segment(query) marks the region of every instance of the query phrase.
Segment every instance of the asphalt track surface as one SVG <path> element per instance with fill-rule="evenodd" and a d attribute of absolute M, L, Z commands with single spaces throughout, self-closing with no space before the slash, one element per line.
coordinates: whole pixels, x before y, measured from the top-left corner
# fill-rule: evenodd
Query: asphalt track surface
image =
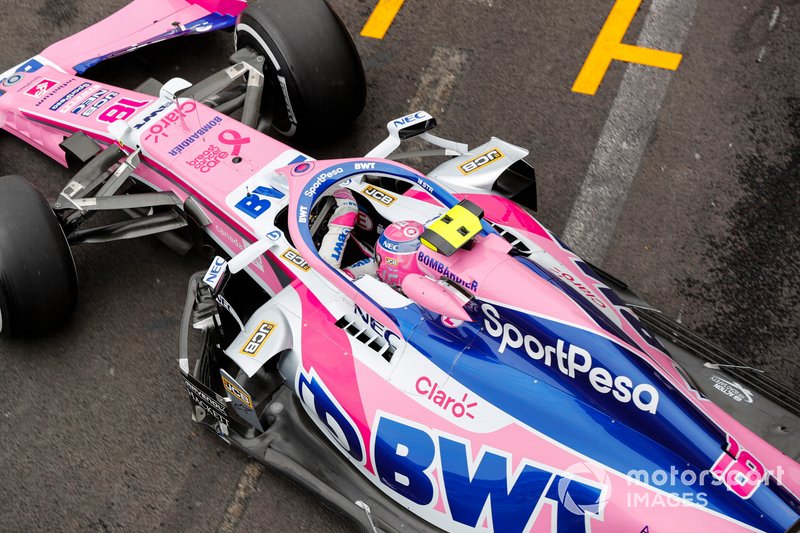
<path fill-rule="evenodd" d="M 383 41 L 357 36 L 375 5 L 365 0 L 331 0 L 357 39 L 370 86 L 367 109 L 354 127 L 343 127 L 328 144 L 300 147 L 317 157 L 363 155 L 383 138 L 385 122 L 422 106 L 439 118 L 438 134 L 475 145 L 495 136 L 530 149 L 539 180 L 539 219 L 559 234 L 575 225 L 599 168 L 615 187 L 612 200 L 587 206 L 604 232 L 593 236 L 571 229 L 569 241 L 655 306 L 793 388 L 800 382 L 800 195 L 797 188 L 800 176 L 800 3 L 784 0 L 681 3 L 683 13 L 670 12 L 671 1 L 644 2 L 627 32 L 624 42 L 651 41 L 684 56 L 676 72 L 613 62 L 594 97 L 575 93 L 570 89 L 614 1 L 408 0 Z M 262 470 L 191 421 L 176 362 L 178 323 L 189 274 L 206 267 L 203 256 L 177 257 L 153 239 L 75 249 L 82 291 L 76 319 L 64 330 L 42 332 L 42 340 L 0 343 L 0 530 L 349 531 L 349 525 L 276 474 Z M 122 1 L 53 0 L 5 1 L 0 16 L 0 56 L 6 68 L 27 59 L 49 44 L 111 13 Z M 163 81 L 177 75 L 196 81 L 226 65 L 232 37 L 225 33 L 180 40 L 151 48 L 97 69 L 91 77 L 133 88 L 149 75 Z M 31 148 L 5 134 L 0 137 L 0 174 L 24 174 L 52 197 L 62 188 L 70 174 Z M 632 148 L 629 152 L 605 154 L 603 146 Z"/>

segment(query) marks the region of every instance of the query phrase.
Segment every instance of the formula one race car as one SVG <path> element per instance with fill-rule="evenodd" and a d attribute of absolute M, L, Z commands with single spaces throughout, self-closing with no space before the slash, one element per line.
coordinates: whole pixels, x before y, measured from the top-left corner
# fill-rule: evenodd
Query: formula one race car
<path fill-rule="evenodd" d="M 7 73 L 0 105 L 6 117 L 4 127 L 61 161 L 83 166 L 50 208 L 22 178 L 0 179 L 0 257 L 19 256 L 34 269 L 0 263 L 2 330 L 18 335 L 68 315 L 75 298 L 75 279 L 68 245 L 158 234 L 202 244 L 204 233 L 222 251 L 207 270 L 192 277 L 182 323 L 179 363 L 195 420 L 267 466 L 276 468 L 369 531 L 675 531 L 787 531 L 800 520 L 800 465 L 763 439 L 770 439 L 794 457 L 800 456 L 795 430 L 796 394 L 740 383 L 733 359 L 652 310 L 618 281 L 579 259 L 522 207 L 535 208 L 535 176 L 524 149 L 494 138 L 476 149 L 432 135 L 436 120 L 422 110 L 388 123 L 389 137 L 363 158 L 319 161 L 257 131 L 263 53 L 271 58 L 266 68 L 277 81 L 277 98 L 293 126 L 318 119 L 327 107 L 296 106 L 285 75 L 296 71 L 273 61 L 286 43 L 284 21 L 270 29 L 271 42 L 245 21 L 266 15 L 244 11 L 237 30 L 242 48 L 233 67 L 195 86 L 178 79 L 166 83 L 155 97 L 93 84 L 63 72 L 75 61 L 40 57 Z M 413 137 L 434 147 L 411 155 L 446 158 L 426 175 L 397 162 L 400 144 Z M 323 34 L 339 45 L 345 81 L 360 89 L 363 79 L 348 40 L 334 30 Z M 98 228 L 81 227 L 92 211 L 112 209 L 127 212 L 132 220 Z M 171 2 L 217 21 L 210 8 L 240 7 L 238 2 Z M 335 106 L 336 95 L 311 93 L 349 118 L 359 111 L 360 97 L 345 110 Z M 777 420 L 789 421 L 783 441 L 763 428 Z M 319 18 L 340 29 L 321 1 L 294 4 L 320 7 Z M 726 391 L 737 390 L 749 400 L 738 406 L 724 402 Z M 239 78 L 247 79 L 245 92 L 228 89 Z M 242 106 L 241 122 L 227 115 Z M 756 430 L 749 430 L 711 398 Z M 174 31 L 190 27 L 188 14 Z"/>
<path fill-rule="evenodd" d="M 74 311 L 77 294 L 76 273 L 64 235 L 70 244 L 112 241 L 184 228 L 192 215 L 208 226 L 192 193 L 193 185 L 184 181 L 188 169 L 204 177 L 214 165 L 234 165 L 231 176 L 252 174 L 255 165 L 248 152 L 254 148 L 245 125 L 263 131 L 271 129 L 288 138 L 300 134 L 320 134 L 354 120 L 364 110 L 366 85 L 362 66 L 350 34 L 324 0 L 285 2 L 276 0 L 232 0 L 136 0 L 118 12 L 88 29 L 50 46 L 40 54 L 0 75 L 0 126 L 78 173 L 53 205 L 56 218 L 39 194 L 19 177 L 0 179 L 0 251 L 4 255 L 0 273 L 0 333 L 23 335 L 62 321 Z M 231 67 L 194 86 L 181 78 L 163 86 L 151 78 L 134 91 L 103 85 L 77 76 L 101 62 L 156 42 L 223 29 L 234 30 L 236 52 Z M 80 228 L 93 213 L 111 210 L 126 211 L 134 220 L 89 230 Z M 175 248 L 189 246 L 174 230 L 169 239 Z M 230 123 L 221 117 L 240 112 L 240 122 Z M 214 110 L 201 125 L 197 120 L 209 108 Z M 134 170 L 136 187 L 129 191 Z"/>

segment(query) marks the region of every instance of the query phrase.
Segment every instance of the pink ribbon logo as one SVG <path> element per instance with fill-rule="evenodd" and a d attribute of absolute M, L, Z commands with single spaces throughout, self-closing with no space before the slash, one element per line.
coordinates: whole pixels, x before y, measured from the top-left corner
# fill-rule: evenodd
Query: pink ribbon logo
<path fill-rule="evenodd" d="M 238 132 L 234 130 L 224 130 L 218 137 L 219 141 L 224 144 L 229 146 L 233 146 L 231 153 L 234 157 L 239 155 L 243 145 L 250 143 L 251 139 L 248 137 L 244 137 Z"/>

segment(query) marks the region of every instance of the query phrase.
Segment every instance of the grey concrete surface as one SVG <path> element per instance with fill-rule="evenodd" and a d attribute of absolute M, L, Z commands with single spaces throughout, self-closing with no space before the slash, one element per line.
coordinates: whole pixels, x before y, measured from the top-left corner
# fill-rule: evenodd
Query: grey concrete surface
<path fill-rule="evenodd" d="M 731 2 L 699 2 L 683 51 L 684 61 L 672 78 L 601 265 L 652 303 L 792 387 L 800 383 L 800 195 L 797 188 L 800 175 L 800 4 L 783 0 L 735 0 Z M 0 342 L 0 531 L 93 531 L 216 531 L 247 459 L 192 423 L 176 365 L 178 321 L 189 275 L 207 264 L 202 256 L 177 257 L 152 239 L 80 248 L 75 250 L 82 295 L 74 322 L 35 341 Z M 409 0 L 383 41 L 357 37 L 375 2 L 359 0 L 331 0 L 356 38 L 365 66 L 370 90 L 364 115 L 327 144 L 302 147 L 316 157 L 362 155 L 383 138 L 385 123 L 433 95 L 418 93 L 419 81 L 437 49 L 454 50 L 463 58 L 445 99 L 430 100 L 440 124 L 439 133 L 475 145 L 494 135 L 530 149 L 539 180 L 540 220 L 559 233 L 563 230 L 625 72 L 625 64 L 613 63 L 595 97 L 571 93 L 571 86 L 613 2 Z M 4 3 L 0 19 L 0 64 L 10 66 L 112 12 L 125 1 L 35 0 Z M 178 75 L 195 81 L 225 65 L 231 35 L 219 34 L 165 43 L 96 69 L 90 76 L 131 88 L 149 76 L 162 80 Z M 347 531 L 349 526 L 278 475 L 268 471 L 258 479 L 237 531 Z M 3 134 L 0 138 L 0 174 L 23 174 L 52 196 L 64 185 L 70 174 L 18 140 Z M 625 41 L 634 43 L 642 24 L 641 13 L 632 24 Z"/>

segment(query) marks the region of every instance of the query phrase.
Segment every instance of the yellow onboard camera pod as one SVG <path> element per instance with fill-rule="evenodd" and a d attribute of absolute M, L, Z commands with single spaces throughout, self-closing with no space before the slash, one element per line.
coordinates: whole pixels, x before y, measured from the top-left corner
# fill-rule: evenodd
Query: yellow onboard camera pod
<path fill-rule="evenodd" d="M 450 256 L 467 243 L 483 229 L 481 221 L 483 212 L 481 208 L 468 200 L 463 200 L 434 222 L 424 231 L 420 238 L 422 244 L 431 249 L 446 256 Z"/>

